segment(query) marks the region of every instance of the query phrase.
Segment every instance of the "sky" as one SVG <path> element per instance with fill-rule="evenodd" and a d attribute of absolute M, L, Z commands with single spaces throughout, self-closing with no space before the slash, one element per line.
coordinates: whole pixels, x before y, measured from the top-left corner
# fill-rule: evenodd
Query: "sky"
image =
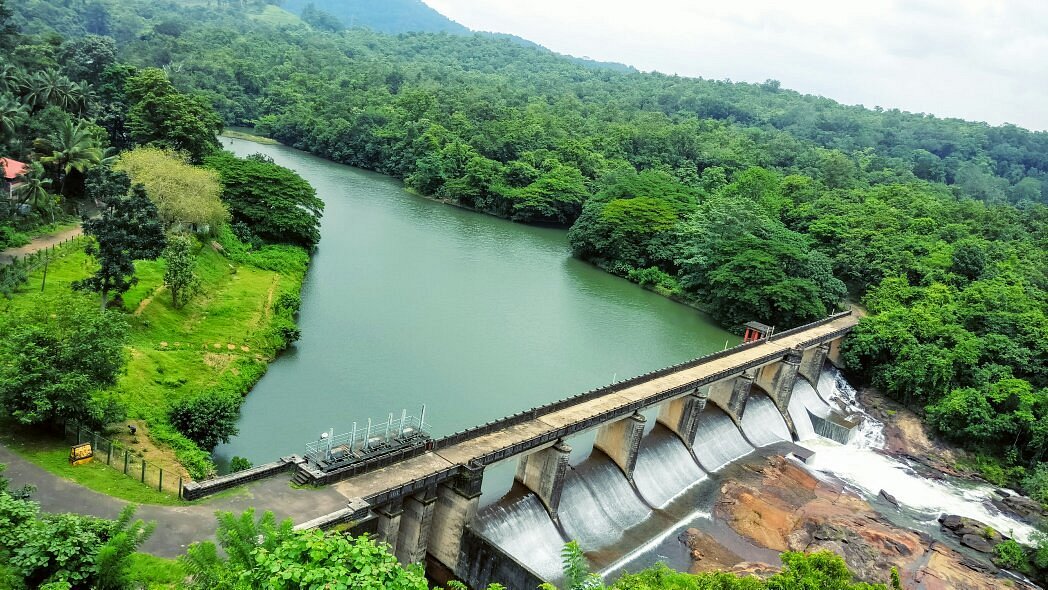
<path fill-rule="evenodd" d="M 472 29 L 516 34 L 561 53 L 629 64 L 641 70 L 706 78 L 753 82 L 777 79 L 785 88 L 832 98 L 844 103 L 900 109 L 999 124 L 1006 122 L 1037 130 L 1048 129 L 1048 0 L 432 0 L 425 3 Z"/>

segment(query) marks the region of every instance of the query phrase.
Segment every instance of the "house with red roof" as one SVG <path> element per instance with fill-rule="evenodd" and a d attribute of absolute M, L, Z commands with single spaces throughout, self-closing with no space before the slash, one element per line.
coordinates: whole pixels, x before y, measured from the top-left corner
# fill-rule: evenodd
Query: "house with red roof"
<path fill-rule="evenodd" d="M 0 193 L 7 192 L 10 200 L 14 199 L 13 193 L 14 188 L 20 183 L 16 182 L 17 178 L 27 173 L 29 169 L 27 164 L 14 160 L 0 157 L 0 189 Z"/>

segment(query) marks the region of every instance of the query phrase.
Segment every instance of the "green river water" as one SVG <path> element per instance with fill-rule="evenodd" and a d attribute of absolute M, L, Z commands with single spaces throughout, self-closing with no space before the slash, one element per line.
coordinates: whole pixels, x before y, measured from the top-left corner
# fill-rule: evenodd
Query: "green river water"
<path fill-rule="evenodd" d="M 427 404 L 426 422 L 437 437 L 634 375 L 716 351 L 740 341 L 701 314 L 571 257 L 564 230 L 525 226 L 421 198 L 405 191 L 398 180 L 327 161 L 290 148 L 222 138 L 223 146 L 241 156 L 262 152 L 305 177 L 326 203 L 321 240 L 302 293 L 301 340 L 277 360 L 247 398 L 241 412 L 238 436 L 215 451 L 220 463 L 238 454 L 258 464 L 304 450 L 304 445 L 329 428 L 348 433 L 353 422 L 381 419 L 404 408 L 416 416 L 422 404 Z"/>

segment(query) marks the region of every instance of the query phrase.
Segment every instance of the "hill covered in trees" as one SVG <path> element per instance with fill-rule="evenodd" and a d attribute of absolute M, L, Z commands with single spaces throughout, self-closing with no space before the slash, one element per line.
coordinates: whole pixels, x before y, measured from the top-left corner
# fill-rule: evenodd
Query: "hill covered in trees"
<path fill-rule="evenodd" d="M 419 0 L 385 0 L 378 2 L 371 0 L 284 0 L 283 7 L 299 15 L 310 6 L 337 18 L 341 24 L 348 28 L 359 27 L 366 27 L 378 32 L 393 34 L 416 32 L 467 34 L 471 32 L 468 28 L 448 18 Z"/>
<path fill-rule="evenodd" d="M 864 302 L 871 312 L 849 341 L 845 355 L 854 375 L 921 409 L 943 434 L 974 449 L 986 474 L 998 482 L 1018 484 L 1048 504 L 1048 192 L 1048 133 L 879 108 L 868 109 L 783 89 L 775 81 L 749 84 L 592 69 L 543 50 L 481 35 L 399 34 L 272 24 L 256 18 L 261 4 L 92 1 L 81 6 L 31 0 L 15 7 L 30 26 L 75 35 L 71 23 L 105 22 L 125 60 L 136 67 L 162 67 L 178 89 L 204 97 L 227 124 L 250 125 L 283 142 L 326 158 L 396 176 L 416 191 L 521 222 L 565 226 L 575 254 L 623 277 L 706 308 L 728 326 L 752 319 L 787 327 L 822 316 L 847 300 Z"/>

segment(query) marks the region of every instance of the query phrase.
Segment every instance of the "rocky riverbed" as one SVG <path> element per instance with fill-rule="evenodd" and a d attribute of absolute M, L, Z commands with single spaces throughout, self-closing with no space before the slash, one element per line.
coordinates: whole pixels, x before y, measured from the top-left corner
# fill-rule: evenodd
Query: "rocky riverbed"
<path fill-rule="evenodd" d="M 962 553 L 926 535 L 893 525 L 866 501 L 831 479 L 816 477 L 794 459 L 771 457 L 740 471 L 739 476 L 722 485 L 714 516 L 755 546 L 778 551 L 812 551 L 828 550 L 842 556 L 859 579 L 871 582 L 888 583 L 892 567 L 898 568 L 905 588 L 921 590 L 955 589 L 992 590 L 1007 585 L 1014 588 L 1036 588 L 997 570 L 988 557 Z M 694 561 L 693 571 L 722 569 L 768 576 L 777 570 L 774 564 L 746 562 L 713 536 L 690 528 L 680 538 L 691 550 Z M 965 521 L 965 526 L 978 527 L 980 523 Z"/>

